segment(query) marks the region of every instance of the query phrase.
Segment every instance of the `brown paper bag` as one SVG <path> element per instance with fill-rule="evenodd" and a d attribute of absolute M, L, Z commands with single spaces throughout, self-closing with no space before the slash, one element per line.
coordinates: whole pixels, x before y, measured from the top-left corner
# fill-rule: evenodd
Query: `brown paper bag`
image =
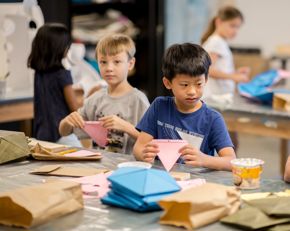
<path fill-rule="evenodd" d="M 211 183 L 207 183 L 203 185 L 193 188 L 188 189 L 171 195 L 159 201 L 159 204 L 165 211 L 160 220 L 160 224 L 168 224 L 178 226 L 182 226 L 188 229 L 196 228 L 215 222 L 223 217 L 233 213 L 238 210 L 240 203 L 240 192 L 233 187 L 229 187 L 221 185 Z"/>
<path fill-rule="evenodd" d="M 24 157 L 27 157 L 30 153 L 27 140 L 24 133 L 23 132 L 19 132 L 9 131 L 0 130 L 0 164 L 4 163 Z"/>
<path fill-rule="evenodd" d="M 58 165 L 45 165 L 30 172 L 31 174 L 44 175 L 63 176 L 67 176 L 78 177 L 94 175 L 101 173 L 104 173 L 109 171 L 108 169 L 104 169 L 86 168 L 82 168 L 70 167 Z"/>
<path fill-rule="evenodd" d="M 251 206 L 245 206 L 245 207 L 233 214 L 222 219 L 221 222 L 228 224 L 233 225 L 244 227 L 254 230 L 263 228 L 279 224 L 290 222 L 290 218 L 282 218 L 272 217 L 268 216 L 259 209 Z"/>
<path fill-rule="evenodd" d="M 79 157 L 74 157 L 66 156 L 62 154 L 66 150 L 70 148 L 66 147 L 65 147 L 61 149 L 57 149 L 57 151 L 51 151 L 51 150 L 46 148 L 39 144 L 37 144 L 32 148 L 31 149 L 32 156 L 34 159 L 41 160 L 100 160 L 102 157 L 101 153 L 97 152 L 93 156 Z"/>
<path fill-rule="evenodd" d="M 275 93 L 273 98 L 273 102 L 272 105 L 274 109 L 284 111 L 288 111 L 289 113 L 290 109 L 290 94 L 280 93 Z"/>
<path fill-rule="evenodd" d="M 25 187 L 6 192 L 0 194 L 0 216 L 0 223 L 5 225 L 14 226 L 29 227 L 38 225 L 48 221 L 83 208 L 83 200 L 81 187 L 79 183 L 67 181 L 58 181 L 56 182 Z"/>

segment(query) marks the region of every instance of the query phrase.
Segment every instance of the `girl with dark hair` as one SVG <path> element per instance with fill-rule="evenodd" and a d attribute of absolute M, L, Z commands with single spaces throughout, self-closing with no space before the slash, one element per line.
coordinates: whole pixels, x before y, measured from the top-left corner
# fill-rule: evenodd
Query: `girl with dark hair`
<path fill-rule="evenodd" d="M 34 125 L 33 134 L 36 139 L 67 144 L 71 144 L 75 146 L 80 146 L 80 143 L 75 134 L 67 137 L 61 137 L 58 130 L 59 122 L 69 114 L 77 109 L 78 107 L 72 87 L 73 84 L 71 74 L 62 64 L 62 59 L 66 57 L 69 48 L 71 44 L 71 39 L 69 31 L 63 24 L 51 23 L 42 26 L 38 31 L 32 43 L 32 49 L 28 59 L 28 67 L 29 67 L 35 70 L 34 86 Z"/>

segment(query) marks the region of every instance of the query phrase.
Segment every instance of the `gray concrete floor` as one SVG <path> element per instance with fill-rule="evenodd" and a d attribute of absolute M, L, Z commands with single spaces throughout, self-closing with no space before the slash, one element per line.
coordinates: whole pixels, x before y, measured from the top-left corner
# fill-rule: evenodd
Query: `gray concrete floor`
<path fill-rule="evenodd" d="M 280 140 L 276 138 L 268 137 L 264 137 L 245 134 L 239 133 L 239 144 L 240 146 L 237 152 L 238 157 L 242 158 L 251 157 L 261 159 L 265 161 L 262 177 L 271 178 L 281 178 L 280 167 Z"/>

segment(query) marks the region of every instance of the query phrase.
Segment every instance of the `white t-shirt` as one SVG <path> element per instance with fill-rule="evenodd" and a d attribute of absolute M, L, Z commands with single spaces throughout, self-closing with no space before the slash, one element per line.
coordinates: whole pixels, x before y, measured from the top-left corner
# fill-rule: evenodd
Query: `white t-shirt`
<path fill-rule="evenodd" d="M 214 53 L 218 55 L 219 57 L 216 62 L 212 67 L 213 67 L 223 72 L 228 73 L 233 73 L 235 69 L 234 68 L 232 53 L 226 40 L 224 39 L 220 36 L 216 34 L 212 34 L 206 41 L 203 45 L 203 48 L 209 53 Z M 204 96 L 207 97 L 211 95 L 217 95 L 230 93 L 234 93 L 235 89 L 235 82 L 232 80 L 216 79 L 209 76 L 207 84 L 205 88 Z"/>

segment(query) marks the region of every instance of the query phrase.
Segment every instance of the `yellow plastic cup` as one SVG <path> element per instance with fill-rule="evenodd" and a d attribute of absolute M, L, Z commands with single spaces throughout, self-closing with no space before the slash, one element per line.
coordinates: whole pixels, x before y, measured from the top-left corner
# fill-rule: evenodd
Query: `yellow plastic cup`
<path fill-rule="evenodd" d="M 251 158 L 238 158 L 240 159 L 235 159 L 231 161 L 232 166 L 233 180 L 234 184 L 238 187 L 242 189 L 256 189 L 260 187 L 260 177 L 262 172 L 264 161 L 259 159 Z"/>

